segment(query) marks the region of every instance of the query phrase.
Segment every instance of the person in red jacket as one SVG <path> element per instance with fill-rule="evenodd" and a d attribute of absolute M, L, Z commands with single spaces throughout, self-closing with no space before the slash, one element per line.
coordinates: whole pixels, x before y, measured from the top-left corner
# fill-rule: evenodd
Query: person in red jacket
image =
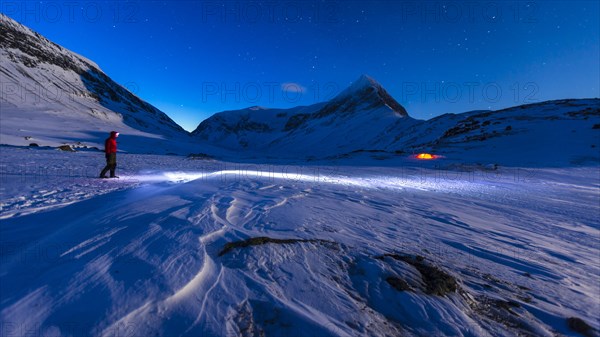
<path fill-rule="evenodd" d="M 106 165 L 100 174 L 100 178 L 107 178 L 106 174 L 110 169 L 110 178 L 119 178 L 115 175 L 116 165 L 117 165 L 116 161 L 117 143 L 116 138 L 118 137 L 119 133 L 115 131 L 111 131 L 110 137 L 105 140 L 105 155 L 107 164 Z"/>

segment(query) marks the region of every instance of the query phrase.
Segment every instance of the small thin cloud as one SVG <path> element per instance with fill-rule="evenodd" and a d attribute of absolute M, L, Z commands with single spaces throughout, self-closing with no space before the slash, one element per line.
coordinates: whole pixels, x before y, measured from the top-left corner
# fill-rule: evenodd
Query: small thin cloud
<path fill-rule="evenodd" d="M 307 91 L 306 87 L 294 82 L 287 82 L 281 84 L 281 89 L 286 92 L 301 93 L 303 93 Z"/>

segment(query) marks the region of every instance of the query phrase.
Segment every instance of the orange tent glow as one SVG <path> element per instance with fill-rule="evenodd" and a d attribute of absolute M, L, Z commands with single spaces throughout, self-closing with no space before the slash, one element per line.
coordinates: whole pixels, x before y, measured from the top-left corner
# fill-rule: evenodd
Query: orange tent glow
<path fill-rule="evenodd" d="M 415 156 L 417 157 L 415 158 L 423 160 L 429 160 L 437 158 L 435 157 L 437 156 L 427 153 L 421 153 Z"/>

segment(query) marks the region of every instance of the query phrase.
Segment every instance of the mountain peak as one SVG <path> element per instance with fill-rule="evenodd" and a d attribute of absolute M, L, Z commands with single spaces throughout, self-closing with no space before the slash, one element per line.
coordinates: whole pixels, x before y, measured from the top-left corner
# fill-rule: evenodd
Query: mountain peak
<path fill-rule="evenodd" d="M 368 75 L 366 74 L 362 74 L 357 80 L 353 82 L 353 84 L 365 86 L 380 86 L 380 84 L 374 79 Z"/>
<path fill-rule="evenodd" d="M 360 107 L 363 107 L 369 109 L 374 109 L 386 106 L 393 111 L 399 116 L 404 117 L 408 117 L 406 110 L 385 90 L 381 84 L 371 77 L 365 74 L 363 74 L 347 88 L 335 97 L 330 103 L 338 107 L 345 107 L 343 111 L 352 111 Z"/>
<path fill-rule="evenodd" d="M 381 88 L 382 86 L 374 79 L 366 74 L 362 74 L 357 80 L 353 81 L 351 85 L 341 92 L 338 96 L 346 96 L 355 92 L 363 90 L 366 88 Z"/>

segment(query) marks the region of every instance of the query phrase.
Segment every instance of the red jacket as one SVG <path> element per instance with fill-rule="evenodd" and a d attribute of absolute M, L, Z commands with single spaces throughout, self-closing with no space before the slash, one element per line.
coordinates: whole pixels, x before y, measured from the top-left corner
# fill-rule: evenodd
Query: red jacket
<path fill-rule="evenodd" d="M 107 154 L 116 153 L 117 151 L 117 144 L 116 139 L 118 135 L 119 134 L 115 131 L 111 131 L 110 136 L 110 137 L 105 140 L 105 153 Z"/>

